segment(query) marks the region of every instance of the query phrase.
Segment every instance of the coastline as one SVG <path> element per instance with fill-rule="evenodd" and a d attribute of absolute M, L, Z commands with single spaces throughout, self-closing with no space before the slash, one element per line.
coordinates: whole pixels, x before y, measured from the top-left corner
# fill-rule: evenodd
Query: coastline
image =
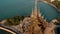
<path fill-rule="evenodd" d="M 60 9 L 59 9 L 53 4 L 46 1 L 41 1 L 48 4 L 57 9 L 60 14 Z"/>

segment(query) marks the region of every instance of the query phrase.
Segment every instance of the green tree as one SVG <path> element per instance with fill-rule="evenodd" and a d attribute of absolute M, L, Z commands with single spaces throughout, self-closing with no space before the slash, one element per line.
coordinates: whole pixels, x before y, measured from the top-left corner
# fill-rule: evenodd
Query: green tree
<path fill-rule="evenodd" d="M 22 22 L 25 17 L 30 17 L 28 16 L 16 16 L 6 19 L 7 20 L 6 23 L 3 24 L 11 26 L 13 25 L 17 25 L 20 24 L 21 19 L 22 20 Z"/>
<path fill-rule="evenodd" d="M 6 25 L 12 26 L 10 25 L 16 25 L 20 24 L 20 20 L 23 20 L 24 18 L 24 16 L 16 16 L 11 18 L 5 19 L 7 20 L 5 24 Z"/>

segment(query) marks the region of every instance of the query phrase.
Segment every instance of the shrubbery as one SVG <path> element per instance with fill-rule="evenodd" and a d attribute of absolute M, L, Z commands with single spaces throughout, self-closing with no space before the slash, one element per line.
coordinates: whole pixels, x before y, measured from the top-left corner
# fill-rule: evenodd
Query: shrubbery
<path fill-rule="evenodd" d="M 10 18 L 6 19 L 7 21 L 3 24 L 11 26 L 12 25 L 16 25 L 20 24 L 20 20 L 23 20 L 24 18 L 24 16 L 17 16 Z"/>

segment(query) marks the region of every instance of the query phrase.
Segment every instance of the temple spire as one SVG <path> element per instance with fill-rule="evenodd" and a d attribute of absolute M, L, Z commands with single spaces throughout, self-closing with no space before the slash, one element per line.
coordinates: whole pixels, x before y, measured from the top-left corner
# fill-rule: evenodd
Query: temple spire
<path fill-rule="evenodd" d="M 35 4 L 34 11 L 34 15 L 37 16 L 38 12 L 37 4 L 37 0 L 35 0 Z"/>
<path fill-rule="evenodd" d="M 38 12 L 37 7 L 37 0 L 35 0 L 34 5 L 34 9 L 33 7 L 31 17 L 36 17 L 37 15 L 37 10 Z"/>
<path fill-rule="evenodd" d="M 38 15 L 40 17 L 41 16 L 40 11 L 38 8 L 37 3 L 38 0 L 35 0 L 34 3 L 34 8 L 32 8 L 32 12 L 31 17 L 37 18 Z"/>

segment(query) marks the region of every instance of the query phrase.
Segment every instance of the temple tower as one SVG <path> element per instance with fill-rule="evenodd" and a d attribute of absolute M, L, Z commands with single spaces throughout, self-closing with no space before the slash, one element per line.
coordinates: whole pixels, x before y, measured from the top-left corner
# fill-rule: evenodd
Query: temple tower
<path fill-rule="evenodd" d="M 32 12 L 31 17 L 36 18 L 37 18 L 37 17 L 39 13 L 39 17 L 41 15 L 39 9 L 38 11 L 37 0 L 35 0 L 35 4 L 33 5 L 35 5 L 33 9 L 32 7 Z"/>
<path fill-rule="evenodd" d="M 34 7 L 32 10 L 32 12 L 31 17 L 30 15 L 32 22 L 30 23 L 34 25 L 31 25 L 33 33 L 36 34 L 40 34 L 41 33 L 42 34 L 41 28 L 37 25 L 39 24 L 38 17 L 42 16 L 41 15 L 39 9 L 38 11 L 37 0 L 35 0 L 34 4 L 35 2 Z"/>

